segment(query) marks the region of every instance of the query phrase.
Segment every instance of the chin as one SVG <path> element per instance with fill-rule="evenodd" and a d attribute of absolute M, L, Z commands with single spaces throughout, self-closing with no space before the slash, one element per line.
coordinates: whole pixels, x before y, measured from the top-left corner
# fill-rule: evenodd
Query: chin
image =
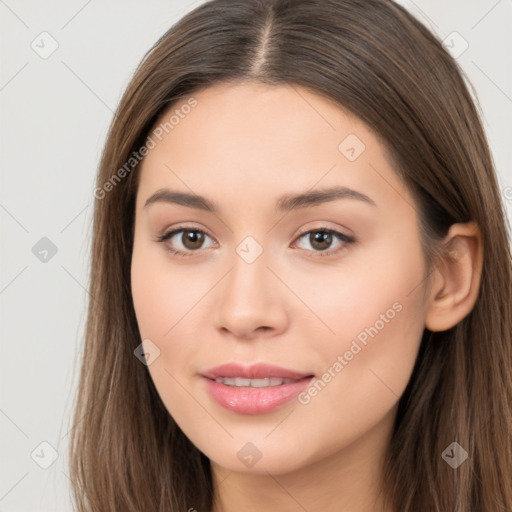
<path fill-rule="evenodd" d="M 258 440 L 250 441 L 251 437 L 247 436 L 243 441 L 239 438 L 232 439 L 221 444 L 217 442 L 213 450 L 209 440 L 208 446 L 204 449 L 196 444 L 201 451 L 215 464 L 227 470 L 238 473 L 257 474 L 265 475 L 269 473 L 273 475 L 285 474 L 296 471 L 314 462 L 315 457 L 304 450 L 304 446 L 297 442 L 297 439 L 289 438 L 287 443 L 283 443 L 281 439 L 271 441 L 263 437 Z"/>

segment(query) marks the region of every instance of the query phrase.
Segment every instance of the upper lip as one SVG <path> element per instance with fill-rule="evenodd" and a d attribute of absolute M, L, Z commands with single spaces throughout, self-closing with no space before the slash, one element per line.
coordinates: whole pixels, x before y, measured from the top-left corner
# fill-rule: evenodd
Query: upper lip
<path fill-rule="evenodd" d="M 265 364 L 261 363 L 248 366 L 236 363 L 227 363 L 210 369 L 202 373 L 203 376 L 214 380 L 220 377 L 237 377 L 253 379 L 258 379 L 270 377 L 297 380 L 314 375 L 310 373 L 304 373 L 295 371 L 270 364 Z"/>

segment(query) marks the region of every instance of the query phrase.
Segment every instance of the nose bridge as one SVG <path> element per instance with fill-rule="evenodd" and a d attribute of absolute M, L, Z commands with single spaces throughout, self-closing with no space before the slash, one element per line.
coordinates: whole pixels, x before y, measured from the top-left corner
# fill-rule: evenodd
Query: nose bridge
<path fill-rule="evenodd" d="M 231 270 L 226 277 L 224 283 L 219 292 L 216 315 L 218 327 L 224 328 L 239 336 L 248 336 L 253 331 L 261 327 L 281 329 L 286 318 L 285 310 L 281 302 L 278 288 L 278 283 L 266 265 L 271 265 L 268 252 L 260 242 L 253 236 L 246 236 L 236 247 L 231 260 Z"/>
<path fill-rule="evenodd" d="M 236 247 L 232 260 L 232 270 L 228 278 L 228 295 L 234 294 L 239 304 L 243 303 L 245 297 L 254 305 L 260 302 L 265 302 L 267 293 L 268 279 L 270 273 L 266 266 L 269 264 L 268 258 L 268 254 L 263 245 L 254 236 L 250 235 L 244 238 Z"/>

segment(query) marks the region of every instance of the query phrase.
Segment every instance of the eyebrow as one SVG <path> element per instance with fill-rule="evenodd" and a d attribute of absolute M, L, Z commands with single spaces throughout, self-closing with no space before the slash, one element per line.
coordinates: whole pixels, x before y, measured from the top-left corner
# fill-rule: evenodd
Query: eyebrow
<path fill-rule="evenodd" d="M 328 188 L 310 191 L 298 194 L 289 194 L 281 196 L 276 203 L 276 210 L 282 212 L 288 212 L 294 210 L 318 205 L 335 200 L 348 199 L 352 199 L 360 201 L 372 206 L 376 207 L 376 203 L 368 196 L 355 190 L 342 186 Z M 198 209 L 214 213 L 220 213 L 220 208 L 218 204 L 199 195 L 175 191 L 165 188 L 158 190 L 147 199 L 144 205 L 145 208 L 152 204 L 160 202 L 181 205 L 186 207 Z"/>

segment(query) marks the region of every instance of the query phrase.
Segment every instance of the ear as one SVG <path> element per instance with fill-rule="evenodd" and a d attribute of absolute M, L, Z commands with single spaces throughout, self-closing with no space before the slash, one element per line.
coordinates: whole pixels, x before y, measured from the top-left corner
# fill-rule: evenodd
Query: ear
<path fill-rule="evenodd" d="M 481 234 L 475 222 L 452 224 L 443 242 L 444 249 L 431 275 L 431 285 L 427 305 L 425 324 L 426 328 L 433 332 L 447 330 L 454 326 L 470 313 L 476 301 L 479 292 L 483 260 L 483 248 Z"/>

